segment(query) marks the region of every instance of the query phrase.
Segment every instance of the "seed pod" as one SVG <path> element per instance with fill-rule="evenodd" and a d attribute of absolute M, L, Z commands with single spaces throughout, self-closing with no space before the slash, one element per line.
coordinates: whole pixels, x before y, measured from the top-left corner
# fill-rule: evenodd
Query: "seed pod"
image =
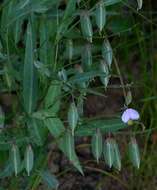
<path fill-rule="evenodd" d="M 81 15 L 80 20 L 81 28 L 83 36 L 90 42 L 92 43 L 92 39 L 93 33 L 92 25 L 88 12 L 84 11 Z"/>
<path fill-rule="evenodd" d="M 140 166 L 140 154 L 138 145 L 135 138 L 132 138 L 129 144 L 129 156 L 132 163 L 138 170 Z"/>
<path fill-rule="evenodd" d="M 72 135 L 74 135 L 74 131 L 77 125 L 78 119 L 79 118 L 77 108 L 74 102 L 70 104 L 70 107 L 68 113 L 68 119 L 69 125 L 72 131 Z"/>
<path fill-rule="evenodd" d="M 137 10 L 140 10 L 141 9 L 143 4 L 143 0 L 137 0 L 138 7 Z"/>
<path fill-rule="evenodd" d="M 78 98 L 77 107 L 78 112 L 79 116 L 83 116 L 84 110 L 83 106 L 84 108 L 84 100 L 82 96 Z"/>
<path fill-rule="evenodd" d="M 67 57 L 69 60 L 70 62 L 72 60 L 73 56 L 73 41 L 70 39 L 68 39 L 66 43 L 66 51 Z"/>
<path fill-rule="evenodd" d="M 125 104 L 128 106 L 132 101 L 132 95 L 130 90 L 129 92 L 128 90 L 127 95 L 125 98 Z"/>
<path fill-rule="evenodd" d="M 83 49 L 82 56 L 82 62 L 83 68 L 85 71 L 90 69 L 92 64 L 92 57 L 91 44 L 89 43 L 85 45 Z"/>
<path fill-rule="evenodd" d="M 100 32 L 101 32 L 106 22 L 106 10 L 104 4 L 104 3 L 105 2 L 101 1 L 97 4 L 96 9 L 96 14 L 95 12 L 96 18 L 96 23 L 98 27 Z"/>
<path fill-rule="evenodd" d="M 103 151 L 106 164 L 109 166 L 110 169 L 112 167 L 114 160 L 114 151 L 113 140 L 111 138 L 107 138 L 104 144 L 104 153 Z"/>
<path fill-rule="evenodd" d="M 102 55 L 105 61 L 109 67 L 110 68 L 112 63 L 113 55 L 112 48 L 108 40 L 104 40 L 102 47 Z"/>
<path fill-rule="evenodd" d="M 25 163 L 24 161 L 26 171 L 27 171 L 28 176 L 29 176 L 31 171 L 33 167 L 34 161 L 34 155 L 31 145 L 28 145 L 25 152 Z"/>
<path fill-rule="evenodd" d="M 21 161 L 19 149 L 17 145 L 13 144 L 11 148 L 11 160 L 16 177 L 17 175 L 20 171 L 21 167 Z"/>
<path fill-rule="evenodd" d="M 100 79 L 102 83 L 105 87 L 106 88 L 109 82 L 109 77 L 110 79 L 108 66 L 104 60 L 101 60 L 100 63 L 100 70 L 103 74 L 104 72 L 104 76 L 100 76 Z"/>
<path fill-rule="evenodd" d="M 84 73 L 82 66 L 78 64 L 76 64 L 75 67 L 76 72 L 79 74 L 80 73 Z M 78 81 L 78 83 L 79 87 L 84 88 L 86 88 L 86 82 L 82 81 Z"/>
<path fill-rule="evenodd" d="M 114 139 L 113 141 L 113 145 L 114 153 L 114 157 L 113 166 L 120 171 L 121 169 L 121 157 L 118 145 L 116 141 Z"/>
<path fill-rule="evenodd" d="M 67 74 L 65 69 L 63 68 L 62 70 L 58 72 L 59 79 L 65 82 L 67 81 Z"/>
<path fill-rule="evenodd" d="M 101 133 L 99 129 L 98 128 L 92 137 L 91 145 L 92 151 L 94 157 L 97 161 L 97 163 L 98 163 L 102 153 L 102 137 Z"/>

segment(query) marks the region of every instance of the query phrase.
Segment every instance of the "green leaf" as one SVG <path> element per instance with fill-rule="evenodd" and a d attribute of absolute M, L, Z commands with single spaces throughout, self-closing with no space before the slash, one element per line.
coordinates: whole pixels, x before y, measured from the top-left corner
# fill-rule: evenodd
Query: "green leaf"
<path fill-rule="evenodd" d="M 107 138 L 104 144 L 104 153 L 103 151 L 106 164 L 109 166 L 110 169 L 112 167 L 114 160 L 114 153 L 113 140 L 111 138 Z"/>
<path fill-rule="evenodd" d="M 57 30 L 56 40 L 55 40 L 57 44 L 58 42 L 62 37 L 63 36 L 65 35 L 68 30 L 69 25 L 71 24 L 76 16 L 77 15 L 73 15 L 74 11 L 75 13 L 76 5 L 76 0 L 69 0 L 68 2 L 67 0 L 67 5 L 65 11 L 61 22 Z M 57 18 L 58 16 L 58 10 L 57 12 Z"/>
<path fill-rule="evenodd" d="M 45 15 L 40 19 L 39 32 L 40 33 L 39 36 L 40 42 L 39 57 L 41 62 L 45 65 L 49 64 L 48 63 L 48 56 L 49 46 L 48 44 L 49 40 L 48 27 L 46 18 L 44 17 Z"/>
<path fill-rule="evenodd" d="M 113 141 L 114 155 L 114 157 L 113 166 L 120 171 L 121 169 L 121 157 L 118 145 L 116 141 L 114 139 Z"/>
<path fill-rule="evenodd" d="M 132 138 L 129 144 L 129 156 L 132 163 L 138 170 L 140 166 L 140 153 L 138 145 L 135 138 Z"/>
<path fill-rule="evenodd" d="M 31 146 L 32 145 L 28 145 L 26 148 L 25 155 L 25 163 L 24 161 L 26 171 L 27 171 L 28 176 L 29 176 L 31 171 L 33 167 L 34 161 L 34 155 L 33 150 Z"/>
<path fill-rule="evenodd" d="M 61 136 L 65 130 L 64 126 L 62 122 L 59 118 L 49 118 L 45 119 L 44 123 L 45 125 L 53 136 L 56 138 L 57 138 Z"/>
<path fill-rule="evenodd" d="M 104 1 L 104 5 L 107 6 L 113 5 L 119 3 L 123 1 L 121 0 L 102 0 Z"/>
<path fill-rule="evenodd" d="M 68 122 L 70 127 L 72 131 L 72 135 L 74 135 L 75 128 L 76 128 L 78 121 L 79 118 L 77 108 L 74 102 L 72 104 L 71 102 L 68 112 Z"/>
<path fill-rule="evenodd" d="M 5 116 L 1 106 L 0 107 L 0 128 L 3 128 L 4 126 Z"/>
<path fill-rule="evenodd" d="M 73 16 L 71 15 L 75 12 L 76 6 L 76 0 L 68 0 L 67 3 L 66 9 L 64 13 L 63 20 L 68 19 L 66 18 Z"/>
<path fill-rule="evenodd" d="M 92 139 L 91 146 L 93 155 L 97 161 L 97 163 L 98 163 L 102 153 L 102 145 L 103 141 L 102 143 L 102 137 L 101 133 L 99 129 L 97 129 L 95 133 L 92 137 Z"/>
<path fill-rule="evenodd" d="M 53 112 L 54 114 L 58 112 L 60 107 L 61 91 L 61 83 L 57 81 L 53 81 L 53 82 L 50 86 L 48 90 L 47 94 L 45 98 L 45 108 L 50 110 L 52 114 Z"/>
<path fill-rule="evenodd" d="M 7 161 L 7 163 L 5 165 L 3 170 L 1 171 L 0 172 L 0 178 L 2 179 L 8 177 L 9 177 L 13 174 L 13 170 L 12 163 L 9 161 L 11 160 Z"/>
<path fill-rule="evenodd" d="M 100 32 L 101 32 L 106 23 L 106 10 L 104 4 L 104 3 L 105 2 L 101 1 L 97 4 L 96 9 L 95 15 L 96 17 L 96 23 L 98 27 Z"/>
<path fill-rule="evenodd" d="M 92 25 L 89 15 L 87 11 L 83 11 L 85 12 L 82 12 L 80 19 L 80 21 L 82 33 L 85 39 L 89 40 L 88 41 L 92 43 L 92 39 L 93 33 Z"/>
<path fill-rule="evenodd" d="M 10 155 L 13 168 L 16 176 L 18 176 L 16 175 L 20 172 L 21 168 L 21 161 L 19 149 L 17 145 L 13 144 L 11 148 Z"/>
<path fill-rule="evenodd" d="M 63 153 L 67 156 L 74 166 L 83 174 L 82 168 L 81 167 L 79 161 L 75 152 L 74 145 L 74 137 L 68 132 L 66 132 L 64 126 L 62 122 L 59 118 L 47 118 L 44 123 L 45 125 L 49 130 L 51 134 L 55 137 L 59 147 Z"/>
<path fill-rule="evenodd" d="M 23 94 L 24 106 L 27 113 L 32 113 L 36 107 L 37 99 L 37 77 L 36 70 L 34 66 L 34 50 L 33 35 L 32 26 L 30 22 L 29 22 L 27 27 L 26 40 L 25 57 L 24 67 L 23 84 Z"/>
<path fill-rule="evenodd" d="M 105 77 L 106 75 L 105 76 L 104 72 L 96 71 L 88 71 L 90 72 L 81 73 L 77 73 L 76 75 L 69 78 L 69 82 L 71 83 L 75 83 L 79 84 L 83 82 L 90 82 L 88 81 L 94 78 L 94 77 L 103 76 Z"/>
<path fill-rule="evenodd" d="M 59 146 L 60 148 L 68 158 L 71 162 L 78 170 L 82 175 L 83 173 L 82 168 L 79 161 L 75 151 L 74 138 L 74 137 L 70 132 L 66 131 L 63 136 L 63 137 L 59 139 Z"/>
<path fill-rule="evenodd" d="M 122 122 L 121 119 L 117 118 L 117 119 L 112 118 L 114 119 L 92 119 L 88 121 L 83 121 L 81 125 L 76 129 L 75 134 L 77 136 L 92 136 L 95 132 L 95 131 L 98 127 L 101 131 L 101 133 L 115 132 L 121 129 L 123 129 L 127 127 L 127 125 Z"/>
<path fill-rule="evenodd" d="M 20 41 L 22 29 L 23 19 L 18 19 L 15 24 L 14 31 L 14 39 L 16 45 L 19 41 Z"/>
<path fill-rule="evenodd" d="M 32 143 L 33 141 L 36 145 L 41 146 L 43 143 L 45 139 L 44 138 L 46 132 L 44 127 L 43 126 L 43 122 L 40 120 L 34 118 L 30 118 L 27 120 L 27 124 L 28 130 L 32 139 Z"/>
<path fill-rule="evenodd" d="M 42 179 L 48 187 L 49 188 L 54 189 L 58 189 L 59 183 L 56 177 L 47 170 L 48 171 L 42 171 L 39 173 Z"/>

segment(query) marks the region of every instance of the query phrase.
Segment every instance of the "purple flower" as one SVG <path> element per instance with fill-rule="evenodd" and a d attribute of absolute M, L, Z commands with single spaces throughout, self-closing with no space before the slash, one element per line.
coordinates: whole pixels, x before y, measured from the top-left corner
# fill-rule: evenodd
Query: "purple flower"
<path fill-rule="evenodd" d="M 127 108 L 129 109 L 126 109 L 123 113 L 121 118 L 124 123 L 126 123 L 130 122 L 134 120 L 138 120 L 140 117 L 139 113 L 135 110 L 131 108 Z"/>

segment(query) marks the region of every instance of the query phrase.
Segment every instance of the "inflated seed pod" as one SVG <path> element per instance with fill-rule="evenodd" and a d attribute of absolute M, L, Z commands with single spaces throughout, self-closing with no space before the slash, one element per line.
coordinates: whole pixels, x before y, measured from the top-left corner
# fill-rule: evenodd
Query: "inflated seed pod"
<path fill-rule="evenodd" d="M 13 168 L 14 171 L 16 176 L 17 176 L 17 175 L 21 170 L 21 160 L 19 148 L 16 144 L 13 144 L 11 148 L 10 154 L 11 160 L 11 161 Z"/>
<path fill-rule="evenodd" d="M 28 175 L 29 176 L 31 171 L 33 167 L 34 161 L 34 155 L 33 150 L 31 146 L 32 145 L 28 145 L 26 148 L 24 161 L 24 165 Z"/>
<path fill-rule="evenodd" d="M 70 127 L 72 131 L 72 135 L 74 135 L 74 132 L 78 122 L 79 117 L 77 108 L 74 102 L 72 104 L 71 102 L 68 112 L 68 122 Z"/>
<path fill-rule="evenodd" d="M 120 171 L 121 169 L 121 157 L 119 149 L 117 142 L 113 139 L 113 143 L 114 155 L 113 167 L 114 167 L 118 170 Z"/>
<path fill-rule="evenodd" d="M 135 138 L 131 138 L 131 140 L 129 144 L 129 156 L 132 163 L 138 170 L 140 166 L 140 153 L 139 148 L 137 142 Z"/>
<path fill-rule="evenodd" d="M 98 27 L 100 32 L 101 32 L 106 23 L 106 11 L 105 6 L 103 1 L 101 1 L 97 3 L 95 13 L 96 23 Z"/>
<path fill-rule="evenodd" d="M 92 44 L 88 43 L 84 46 L 82 53 L 82 64 L 83 68 L 85 71 L 90 70 L 92 63 L 92 52 L 91 45 Z"/>
<path fill-rule="evenodd" d="M 58 75 L 59 79 L 65 82 L 67 81 L 67 74 L 65 69 L 63 68 L 62 70 L 58 72 Z"/>
<path fill-rule="evenodd" d="M 106 88 L 109 82 L 109 78 L 110 78 L 109 74 L 109 70 L 108 66 L 104 60 L 101 60 L 100 63 L 100 70 L 103 74 L 104 72 L 104 77 L 103 75 L 99 77 L 101 78 L 100 79 L 102 83 L 105 87 Z"/>
<path fill-rule="evenodd" d="M 73 56 L 73 43 L 72 39 L 68 39 L 66 42 L 66 51 L 67 57 L 69 60 L 70 62 L 72 60 Z"/>
<path fill-rule="evenodd" d="M 88 11 L 83 11 L 82 14 L 81 12 L 80 21 L 82 33 L 84 37 L 85 38 L 90 42 L 92 43 L 92 39 L 93 33 L 92 25 Z"/>
<path fill-rule="evenodd" d="M 102 139 L 102 135 L 100 131 L 100 129 L 97 129 L 95 133 L 93 134 L 91 142 L 91 147 L 94 158 L 97 160 L 97 164 L 98 163 L 100 158 L 102 154 L 102 146 L 103 142 Z"/>
<path fill-rule="evenodd" d="M 140 10 L 141 9 L 143 4 L 143 0 L 137 0 L 138 7 L 137 10 Z"/>
<path fill-rule="evenodd" d="M 104 41 L 102 45 L 102 54 L 103 58 L 106 62 L 110 69 L 112 63 L 113 57 L 112 47 L 111 47 L 110 43 L 107 39 L 105 40 Z"/>
<path fill-rule="evenodd" d="M 78 98 L 77 107 L 77 108 L 79 116 L 83 116 L 84 110 L 84 101 L 83 96 L 81 96 Z"/>
<path fill-rule="evenodd" d="M 110 167 L 108 168 L 111 168 L 113 164 L 114 160 L 114 152 L 113 139 L 111 138 L 107 138 L 104 144 L 104 151 L 103 151 L 106 164 Z"/>
<path fill-rule="evenodd" d="M 78 75 L 79 73 L 81 73 L 79 74 L 84 73 L 82 66 L 78 64 L 76 64 L 75 67 L 75 69 Z M 78 86 L 82 88 L 86 88 L 86 82 L 80 81 L 78 82 Z"/>

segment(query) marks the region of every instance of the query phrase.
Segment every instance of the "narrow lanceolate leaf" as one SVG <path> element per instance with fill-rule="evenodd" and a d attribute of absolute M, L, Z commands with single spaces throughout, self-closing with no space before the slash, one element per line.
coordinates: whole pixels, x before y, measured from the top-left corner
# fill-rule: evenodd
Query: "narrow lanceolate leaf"
<path fill-rule="evenodd" d="M 100 32 L 101 32 L 106 22 L 106 10 L 104 4 L 104 3 L 105 2 L 101 1 L 97 4 L 96 9 L 96 14 L 95 12 L 96 19 L 96 23 L 98 27 Z"/>
<path fill-rule="evenodd" d="M 37 78 L 36 71 L 34 65 L 34 56 L 33 33 L 31 23 L 28 23 L 26 37 L 25 57 L 24 67 L 23 84 L 23 96 L 25 111 L 30 114 L 34 110 L 36 106 L 37 96 Z"/>
<path fill-rule="evenodd" d="M 21 36 L 22 28 L 23 19 L 18 19 L 15 24 L 14 31 L 14 36 L 15 46 L 19 41 Z"/>
<path fill-rule="evenodd" d="M 45 130 L 43 126 L 43 122 L 41 120 L 33 118 L 31 118 L 27 120 L 27 123 L 28 131 L 32 139 L 32 143 L 33 141 L 36 145 L 41 146 L 43 144 L 44 138 Z"/>
<path fill-rule="evenodd" d="M 93 33 L 92 25 L 88 12 L 83 12 L 81 15 L 81 16 L 80 20 L 82 33 L 84 37 L 85 38 L 90 42 L 92 43 L 92 39 Z"/>
<path fill-rule="evenodd" d="M 52 135 L 56 138 L 60 137 L 63 133 L 64 131 L 64 126 L 62 122 L 59 118 L 46 118 L 44 121 L 45 126 L 46 126 Z"/>
<path fill-rule="evenodd" d="M 72 131 L 72 135 L 74 135 L 74 131 L 76 127 L 78 122 L 78 117 L 79 119 L 77 108 L 74 102 L 72 104 L 71 102 L 68 112 L 68 122 L 70 127 Z"/>
<path fill-rule="evenodd" d="M 40 171 L 40 173 L 39 174 L 44 182 L 48 187 L 48 188 L 53 189 L 58 189 L 59 183 L 56 177 L 47 170 L 45 171 Z"/>
<path fill-rule="evenodd" d="M 24 163 L 26 171 L 27 171 L 28 176 L 29 176 L 31 171 L 33 167 L 34 159 L 34 155 L 31 145 L 28 145 L 25 152 L 25 163 Z"/>
<path fill-rule="evenodd" d="M 70 39 L 69 38 L 66 42 L 66 51 L 67 57 L 69 60 L 70 62 L 72 60 L 73 56 L 73 41 Z"/>
<path fill-rule="evenodd" d="M 103 44 L 102 45 L 102 55 L 104 59 L 109 67 L 110 68 L 112 63 L 113 55 L 112 48 L 109 41 L 108 40 L 104 40 Z"/>
<path fill-rule="evenodd" d="M 45 105 L 45 108 L 50 110 L 51 112 L 55 114 L 56 113 L 58 112 L 60 107 L 61 91 L 61 83 L 57 81 L 53 81 L 53 82 L 50 86 L 48 90 L 47 94 L 44 101 Z"/>
<path fill-rule="evenodd" d="M 101 133 L 99 129 L 97 129 L 95 133 L 92 137 L 92 139 L 91 146 L 93 155 L 97 161 L 97 163 L 98 163 L 102 153 L 102 137 Z"/>
<path fill-rule="evenodd" d="M 87 71 L 91 68 L 92 62 L 92 51 L 91 44 L 89 43 L 85 45 L 83 49 L 82 56 L 82 62 L 83 68 L 86 72 Z"/>
<path fill-rule="evenodd" d="M 76 0 L 70 0 L 66 2 L 68 3 L 67 4 L 66 9 L 64 13 L 63 20 L 67 19 L 70 15 L 71 17 L 74 12 L 76 8 L 76 2 L 77 4 Z"/>
<path fill-rule="evenodd" d="M 139 169 L 140 165 L 140 153 L 138 145 L 135 138 L 132 138 L 129 144 L 129 156 L 132 163 L 135 167 Z"/>
<path fill-rule="evenodd" d="M 3 128 L 4 127 L 4 123 L 5 117 L 4 113 L 0 105 L 0 128 Z"/>
<path fill-rule="evenodd" d="M 103 74 L 104 72 L 104 76 L 101 76 L 100 79 L 102 83 L 105 87 L 106 88 L 109 82 L 109 78 L 110 78 L 109 74 L 109 70 L 108 66 L 104 60 L 101 60 L 100 63 L 100 70 Z"/>
<path fill-rule="evenodd" d="M 49 49 L 48 44 L 48 28 L 46 20 L 43 15 L 43 18 L 40 19 L 40 23 L 39 30 L 40 34 L 39 37 L 40 42 L 39 55 L 40 61 L 45 65 L 49 64 L 48 63 L 48 53 Z"/>
<path fill-rule="evenodd" d="M 116 141 L 114 140 L 113 139 L 113 144 L 114 154 L 114 158 L 113 165 L 116 169 L 120 171 L 121 169 L 121 157 L 118 145 Z"/>
<path fill-rule="evenodd" d="M 143 4 L 143 0 L 137 0 L 138 7 L 137 10 L 140 10 L 141 9 Z"/>
<path fill-rule="evenodd" d="M 82 175 L 83 173 L 82 168 L 79 161 L 75 151 L 74 138 L 74 136 L 68 131 L 66 131 L 62 137 L 62 138 L 59 139 L 59 146 L 60 148 L 68 158 L 70 161 L 77 169 Z"/>
<path fill-rule="evenodd" d="M 106 140 L 104 144 L 104 153 L 103 151 L 105 160 L 106 163 L 109 167 L 110 169 L 112 167 L 114 160 L 114 153 L 113 140 L 109 138 L 107 139 Z"/>
<path fill-rule="evenodd" d="M 17 145 L 13 144 L 11 148 L 11 158 L 13 169 L 15 173 L 16 177 L 19 172 L 21 168 L 21 161 L 19 149 Z"/>

